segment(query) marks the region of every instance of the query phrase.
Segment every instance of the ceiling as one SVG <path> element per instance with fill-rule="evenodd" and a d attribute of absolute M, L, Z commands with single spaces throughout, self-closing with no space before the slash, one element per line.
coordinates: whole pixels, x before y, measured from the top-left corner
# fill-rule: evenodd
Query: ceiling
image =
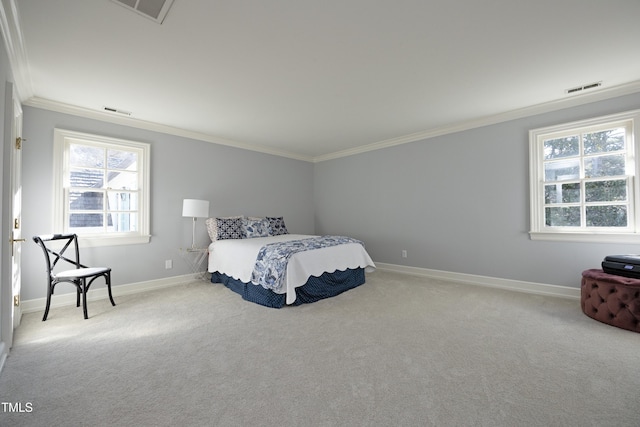
<path fill-rule="evenodd" d="M 20 93 L 27 105 L 73 109 L 140 126 L 162 125 L 166 130 L 206 140 L 310 161 L 314 161 L 424 138 L 430 135 L 505 120 L 516 115 L 640 91 L 640 0 L 625 0 L 175 0 L 161 25 L 110 0 L 2 0 L 6 11 L 9 3 L 17 5 L 17 28 L 14 43 L 22 43 L 22 55 L 9 50 L 13 68 L 21 73 Z M 567 94 L 567 89 L 602 81 L 598 88 Z M 105 106 L 132 114 L 105 113 Z"/>

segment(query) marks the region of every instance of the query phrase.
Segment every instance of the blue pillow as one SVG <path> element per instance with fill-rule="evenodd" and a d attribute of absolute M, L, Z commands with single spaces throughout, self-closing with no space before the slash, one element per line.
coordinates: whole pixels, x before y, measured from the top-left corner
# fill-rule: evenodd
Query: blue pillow
<path fill-rule="evenodd" d="M 289 233 L 285 225 L 283 217 L 265 217 L 269 222 L 271 230 L 271 235 L 275 236 L 278 235 L 289 234 Z"/>
<path fill-rule="evenodd" d="M 232 239 L 240 239 L 244 238 L 244 231 L 242 222 L 243 218 L 242 217 L 238 218 L 216 218 L 217 228 L 217 240 Z"/>
<path fill-rule="evenodd" d="M 266 218 L 258 220 L 252 219 L 243 219 L 243 227 L 245 234 L 246 238 L 266 237 L 270 235 L 271 229 L 269 221 Z"/>

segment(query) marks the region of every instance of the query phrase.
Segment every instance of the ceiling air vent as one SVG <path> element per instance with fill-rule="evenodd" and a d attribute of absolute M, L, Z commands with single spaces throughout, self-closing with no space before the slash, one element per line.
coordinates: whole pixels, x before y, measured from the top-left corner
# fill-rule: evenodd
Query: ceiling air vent
<path fill-rule="evenodd" d="M 131 116 L 133 114 L 130 112 L 126 111 L 111 107 L 104 106 L 104 111 L 112 113 L 114 113 L 127 116 Z"/>
<path fill-rule="evenodd" d="M 112 0 L 112 1 L 125 7 L 162 25 L 162 23 L 166 16 L 166 15 L 174 0 Z"/>
<path fill-rule="evenodd" d="M 571 94 L 579 92 L 586 90 L 593 89 L 601 86 L 603 82 L 599 81 L 601 82 L 597 82 L 581 86 L 568 89 L 565 91 L 567 94 Z"/>

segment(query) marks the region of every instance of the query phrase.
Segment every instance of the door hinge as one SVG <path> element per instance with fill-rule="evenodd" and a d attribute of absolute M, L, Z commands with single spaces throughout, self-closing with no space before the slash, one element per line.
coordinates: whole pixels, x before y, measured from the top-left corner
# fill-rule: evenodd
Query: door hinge
<path fill-rule="evenodd" d="M 20 304 L 20 295 L 15 295 L 14 298 L 14 306 L 18 307 Z"/>
<path fill-rule="evenodd" d="M 17 137 L 16 140 L 15 145 L 17 150 L 20 150 L 22 145 L 22 141 L 23 142 L 27 140 L 20 137 Z"/>

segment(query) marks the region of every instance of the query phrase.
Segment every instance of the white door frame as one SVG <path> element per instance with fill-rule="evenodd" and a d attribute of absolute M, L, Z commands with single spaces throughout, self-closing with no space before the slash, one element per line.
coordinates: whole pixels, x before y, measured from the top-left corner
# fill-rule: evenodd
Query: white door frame
<path fill-rule="evenodd" d="M 2 177 L 1 228 L 0 256 L 1 260 L 0 278 L 0 370 L 12 345 L 14 327 L 19 324 L 21 312 L 19 307 L 14 306 L 14 293 L 17 293 L 19 302 L 20 280 L 20 243 L 13 243 L 9 240 L 20 238 L 21 224 L 21 176 L 21 157 L 16 145 L 16 139 L 21 135 L 22 117 L 22 112 L 19 101 L 12 83 L 7 81 L 5 89 L 5 106 L 2 164 Z M 14 197 L 17 190 L 18 198 Z"/>
<path fill-rule="evenodd" d="M 12 232 L 10 252 L 12 253 L 12 288 L 13 310 L 13 329 L 17 328 L 20 324 L 22 315 L 21 302 L 21 266 L 22 244 L 25 240 L 22 234 L 22 147 L 24 140 L 22 137 L 22 108 L 14 91 L 13 98 L 13 129 L 11 143 L 13 146 L 11 161 L 11 192 L 12 196 L 10 208 L 12 212 Z"/>

